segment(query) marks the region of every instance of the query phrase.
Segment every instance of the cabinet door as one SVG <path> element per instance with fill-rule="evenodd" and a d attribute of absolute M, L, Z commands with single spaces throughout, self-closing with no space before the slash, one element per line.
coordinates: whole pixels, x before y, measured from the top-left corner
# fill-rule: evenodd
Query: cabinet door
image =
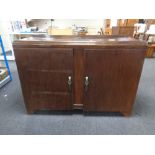
<path fill-rule="evenodd" d="M 64 110 L 70 110 L 72 107 L 72 82 L 71 84 L 73 77 L 73 50 L 70 48 L 17 48 L 19 49 L 15 49 L 16 60 L 20 78 L 24 96 L 28 111 L 32 111 L 40 109 Z"/>
<path fill-rule="evenodd" d="M 138 49 L 140 50 L 132 49 L 84 49 L 85 69 L 85 80 L 87 87 L 85 85 L 84 102 L 84 111 L 110 111 L 129 112 L 131 109 L 134 101 L 141 72 L 143 63 L 145 50 Z"/>

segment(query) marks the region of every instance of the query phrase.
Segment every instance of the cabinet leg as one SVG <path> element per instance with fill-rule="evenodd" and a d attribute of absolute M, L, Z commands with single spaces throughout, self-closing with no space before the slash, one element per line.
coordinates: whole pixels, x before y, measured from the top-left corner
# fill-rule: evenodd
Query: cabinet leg
<path fill-rule="evenodd" d="M 125 111 L 121 112 L 125 117 L 129 117 L 131 115 L 131 111 Z"/>
<path fill-rule="evenodd" d="M 27 114 L 33 114 L 35 110 L 33 109 L 27 109 Z"/>

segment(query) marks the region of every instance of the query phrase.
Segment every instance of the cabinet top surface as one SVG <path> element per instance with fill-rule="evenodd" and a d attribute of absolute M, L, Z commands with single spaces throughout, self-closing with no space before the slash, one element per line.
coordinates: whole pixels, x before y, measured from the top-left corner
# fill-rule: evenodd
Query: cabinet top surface
<path fill-rule="evenodd" d="M 14 41 L 13 45 L 15 46 L 18 45 L 46 45 L 44 46 L 48 45 L 73 46 L 71 45 L 82 46 L 132 46 L 146 46 L 146 42 L 144 41 L 137 40 L 133 38 L 129 37 L 117 36 L 34 36 L 30 37 Z"/>

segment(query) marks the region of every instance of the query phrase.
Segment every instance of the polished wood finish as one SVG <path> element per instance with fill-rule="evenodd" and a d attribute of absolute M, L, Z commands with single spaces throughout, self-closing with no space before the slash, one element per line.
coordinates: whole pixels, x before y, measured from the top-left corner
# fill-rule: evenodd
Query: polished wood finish
<path fill-rule="evenodd" d="M 140 76 L 140 72 L 142 69 L 143 63 L 144 53 L 141 52 L 141 48 L 140 50 L 128 49 L 121 49 L 117 51 L 113 49 L 85 49 L 84 53 L 85 55 L 85 76 L 88 76 L 89 80 L 89 87 L 84 96 L 84 110 L 87 111 L 119 111 L 123 113 L 130 113 L 131 111 L 137 89 L 138 83 Z"/>
<path fill-rule="evenodd" d="M 28 47 L 32 48 L 39 47 L 37 48 L 52 47 L 68 47 L 77 48 L 81 47 L 84 48 L 88 47 L 95 48 L 105 48 L 107 47 L 112 48 L 117 47 L 117 48 L 121 47 L 126 48 L 126 47 L 131 48 L 146 48 L 146 42 L 144 41 L 140 41 L 133 38 L 128 37 L 121 35 L 109 35 L 111 36 L 104 35 L 100 36 L 102 35 L 75 36 L 48 36 L 48 37 L 45 35 L 32 36 L 31 34 L 31 37 L 18 40 L 14 41 L 13 46 L 15 48 L 28 48 Z"/>
<path fill-rule="evenodd" d="M 85 36 L 81 37 L 73 36 L 60 36 L 42 37 L 28 38 L 14 42 L 13 45 L 15 53 L 16 61 L 20 79 L 25 102 L 29 114 L 37 110 L 65 110 L 82 109 L 85 111 L 96 111 L 121 112 L 126 116 L 130 115 L 134 101 L 143 64 L 146 48 L 146 43 L 132 38 L 117 36 Z M 87 90 L 85 86 L 85 77 L 88 76 L 89 84 Z M 72 84 L 69 88 L 68 81 L 69 75 L 72 79 Z"/>
<path fill-rule="evenodd" d="M 15 50 L 16 56 L 16 60 L 23 91 L 24 96 L 27 107 L 28 112 L 31 113 L 31 111 L 42 109 L 61 110 L 71 110 L 72 108 L 72 101 L 73 95 L 72 90 L 70 93 L 68 86 L 68 76 L 71 76 L 73 79 L 73 49 L 69 48 L 43 48 L 45 49 L 37 48 L 26 48 L 20 49 L 20 48 Z"/>

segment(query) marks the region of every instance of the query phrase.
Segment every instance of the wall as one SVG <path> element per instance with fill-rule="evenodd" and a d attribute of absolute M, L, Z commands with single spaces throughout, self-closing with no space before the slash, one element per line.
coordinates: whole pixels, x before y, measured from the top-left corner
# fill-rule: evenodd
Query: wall
<path fill-rule="evenodd" d="M 75 19 L 70 20 L 58 19 L 54 21 L 53 24 L 54 27 L 62 28 L 71 27 L 75 24 L 76 26 L 80 26 L 87 27 L 88 29 L 88 33 L 91 34 L 97 34 L 97 32 L 101 29 L 99 28 L 103 28 L 104 22 L 104 20 L 102 19 L 79 19 L 73 20 Z"/>
<path fill-rule="evenodd" d="M 110 27 L 112 28 L 113 26 L 117 26 L 117 19 L 111 19 Z"/>
<path fill-rule="evenodd" d="M 93 34 L 97 34 L 97 33 L 100 29 L 101 28 L 104 26 L 104 20 L 102 19 L 55 19 L 52 23 L 52 27 L 55 28 L 63 28 L 61 29 L 68 28 L 72 28 L 73 25 L 79 26 L 88 27 L 88 31 Z M 31 20 L 30 25 L 31 26 L 37 26 L 41 29 L 47 29 L 50 25 L 51 27 L 51 20 L 49 19 L 44 19 L 40 20 L 38 19 L 34 19 L 36 20 Z"/>
<path fill-rule="evenodd" d="M 0 35 L 2 36 L 3 44 L 6 52 L 7 51 L 8 51 L 12 49 L 12 46 L 9 33 L 11 32 L 11 26 L 9 21 L 0 21 Z M 2 52 L 0 47 L 0 54 Z"/>

